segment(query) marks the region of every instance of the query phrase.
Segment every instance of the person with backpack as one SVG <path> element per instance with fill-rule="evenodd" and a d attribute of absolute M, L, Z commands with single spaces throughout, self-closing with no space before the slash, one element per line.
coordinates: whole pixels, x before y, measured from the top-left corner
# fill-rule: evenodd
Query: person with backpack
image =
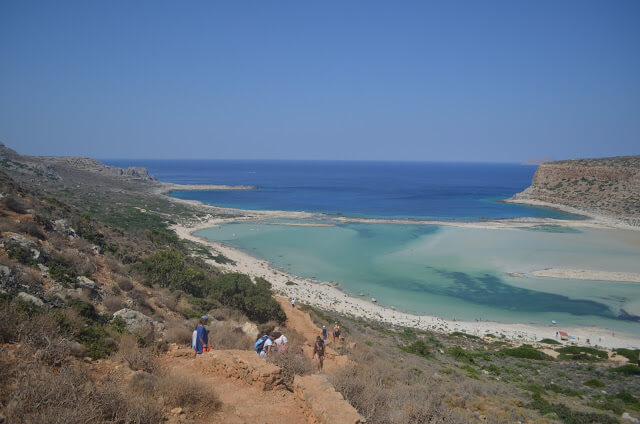
<path fill-rule="evenodd" d="M 337 321 L 335 324 L 333 328 L 333 340 L 335 344 L 338 339 L 339 342 L 340 338 L 340 334 L 341 334 L 340 328 Z"/>
<path fill-rule="evenodd" d="M 273 341 L 269 335 L 264 335 L 258 339 L 254 344 L 254 349 L 259 356 L 263 359 L 267 359 L 271 354 L 273 346 Z"/>
<path fill-rule="evenodd" d="M 317 358 L 319 363 L 318 370 L 322 371 L 323 367 L 323 363 L 325 354 L 325 345 L 323 339 L 319 336 L 318 335 L 314 344 L 314 349 L 313 353 L 314 359 Z"/>

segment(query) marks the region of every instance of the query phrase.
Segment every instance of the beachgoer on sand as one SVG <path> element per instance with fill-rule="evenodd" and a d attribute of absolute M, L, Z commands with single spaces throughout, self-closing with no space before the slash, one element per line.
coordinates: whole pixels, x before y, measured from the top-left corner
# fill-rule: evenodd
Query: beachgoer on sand
<path fill-rule="evenodd" d="M 340 333 L 341 335 L 340 327 L 336 321 L 335 324 L 333 328 L 333 340 L 335 344 L 338 339 L 339 342 L 340 338 Z"/>
<path fill-rule="evenodd" d="M 323 367 L 323 363 L 325 354 L 325 346 L 324 342 L 320 336 L 317 336 L 316 340 L 314 344 L 314 348 L 313 357 L 318 360 L 318 371 L 322 371 Z"/>
<path fill-rule="evenodd" d="M 207 317 L 203 316 L 200 320 L 195 330 L 196 336 L 194 352 L 194 361 L 198 354 L 201 354 L 210 350 L 208 343 L 208 330 L 204 326 L 207 321 Z M 193 345 L 193 337 L 192 339 L 192 347 Z"/>
<path fill-rule="evenodd" d="M 323 325 L 322 332 L 322 340 L 325 341 L 326 341 L 327 337 L 327 330 L 325 325 Z"/>
<path fill-rule="evenodd" d="M 275 351 L 278 353 L 282 353 L 286 352 L 288 345 L 288 341 L 287 337 L 283 334 L 282 334 L 274 340 L 276 347 Z"/>

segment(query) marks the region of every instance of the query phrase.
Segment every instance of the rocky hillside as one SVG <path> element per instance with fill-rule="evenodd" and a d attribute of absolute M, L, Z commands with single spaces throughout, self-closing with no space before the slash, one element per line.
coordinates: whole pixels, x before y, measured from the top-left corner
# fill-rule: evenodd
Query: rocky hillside
<path fill-rule="evenodd" d="M 602 215 L 621 220 L 634 225 L 640 225 L 640 156 L 624 156 L 611 158 L 593 159 L 584 159 L 560 161 L 541 164 L 536 172 L 531 186 L 521 193 L 515 195 L 512 200 L 525 202 L 530 201 L 540 201 L 574 208 L 585 213 Z"/>

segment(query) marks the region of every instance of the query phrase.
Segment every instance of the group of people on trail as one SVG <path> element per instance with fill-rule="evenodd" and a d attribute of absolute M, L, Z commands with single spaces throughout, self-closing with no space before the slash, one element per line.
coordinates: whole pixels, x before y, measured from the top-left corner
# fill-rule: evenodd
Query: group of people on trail
<path fill-rule="evenodd" d="M 314 343 L 313 358 L 318 361 L 318 368 L 320 372 L 323 368 L 325 353 L 325 344 L 327 337 L 327 329 L 325 325 L 323 325 L 322 330 L 322 336 L 317 336 Z M 336 321 L 333 330 L 333 340 L 334 344 L 341 340 L 340 338 L 341 332 L 340 327 Z"/>
<path fill-rule="evenodd" d="M 287 337 L 283 334 L 279 334 L 268 335 L 266 334 L 258 338 L 254 344 L 254 349 L 261 358 L 266 359 L 277 353 L 283 353 L 287 351 L 288 347 L 288 341 Z"/>
<path fill-rule="evenodd" d="M 192 348 L 194 351 L 194 361 L 198 354 L 206 353 L 210 351 L 209 340 L 208 342 L 209 331 L 204 327 L 208 321 L 208 317 L 205 315 L 200 318 L 192 334 Z"/>

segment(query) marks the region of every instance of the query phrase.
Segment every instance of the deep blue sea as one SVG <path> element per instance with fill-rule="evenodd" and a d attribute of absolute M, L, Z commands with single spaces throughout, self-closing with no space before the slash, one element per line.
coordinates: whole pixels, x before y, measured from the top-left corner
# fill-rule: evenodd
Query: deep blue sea
<path fill-rule="evenodd" d="M 248 191 L 187 191 L 171 193 L 174 197 L 201 201 L 212 204 L 241 209 L 321 212 L 349 216 L 419 218 L 470 220 L 485 218 L 546 217 L 570 219 L 576 217 L 550 209 L 509 204 L 499 201 L 528 188 L 537 167 L 514 164 L 476 163 L 394 162 L 318 161 L 230 160 L 102 160 L 108 164 L 121 167 L 141 166 L 146 168 L 161 181 L 186 184 L 254 185 L 259 189 Z"/>

